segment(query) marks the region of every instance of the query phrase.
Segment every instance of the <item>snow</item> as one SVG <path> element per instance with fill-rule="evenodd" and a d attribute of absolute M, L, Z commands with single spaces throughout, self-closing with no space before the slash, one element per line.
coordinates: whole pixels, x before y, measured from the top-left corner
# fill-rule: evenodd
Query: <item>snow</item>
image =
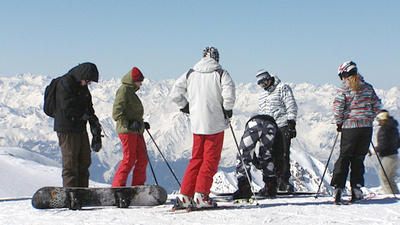
<path fill-rule="evenodd" d="M 114 207 L 89 207 L 76 211 L 65 209 L 55 209 L 41 210 L 33 208 L 30 199 L 9 201 L 4 200 L 13 197 L 31 196 L 40 186 L 58 185 L 61 181 L 61 171 L 59 167 L 54 167 L 57 163 L 39 155 L 23 149 L 1 147 L 0 152 L 0 191 L 0 218 L 1 224 L 15 225 L 52 224 L 64 225 L 69 224 L 77 225 L 136 224 L 145 224 L 182 225 L 187 224 L 202 225 L 209 224 L 218 225 L 227 224 L 231 225 L 240 224 L 340 224 L 400 224 L 400 202 L 391 195 L 379 194 L 379 188 L 363 189 L 364 193 L 374 192 L 378 194 L 375 198 L 355 204 L 339 206 L 332 204 L 332 196 L 321 196 L 317 198 L 313 196 L 279 196 L 273 199 L 258 199 L 252 204 L 234 204 L 230 202 L 223 201 L 224 197 L 213 196 L 220 206 L 229 207 L 214 210 L 190 212 L 182 211 L 172 212 L 171 208 L 176 195 L 169 194 L 166 204 L 153 207 L 130 207 L 126 209 L 121 209 Z M 102 184 L 90 181 L 90 186 L 109 186 L 106 184 Z M 299 158 L 308 156 L 299 152 Z M 344 196 L 346 200 L 350 196 Z"/>

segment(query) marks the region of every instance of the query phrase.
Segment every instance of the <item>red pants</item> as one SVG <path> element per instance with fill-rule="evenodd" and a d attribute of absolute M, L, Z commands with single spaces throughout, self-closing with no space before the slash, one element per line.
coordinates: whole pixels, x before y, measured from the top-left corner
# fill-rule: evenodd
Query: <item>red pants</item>
<path fill-rule="evenodd" d="M 213 180 L 213 176 L 217 173 L 223 145 L 224 131 L 216 134 L 210 135 L 199 135 L 193 134 L 193 140 L 192 157 L 186 169 L 182 182 L 180 192 L 182 194 L 193 197 L 195 192 L 201 192 L 209 195 Z"/>
<path fill-rule="evenodd" d="M 136 134 L 132 133 L 126 133 L 118 135 L 122 143 L 123 158 L 119 165 L 112 183 L 112 187 L 119 187 L 126 186 L 127 179 L 129 174 L 134 166 L 132 177 L 131 186 L 144 185 L 146 178 L 146 168 L 148 163 L 148 159 L 146 153 L 146 148 L 144 140 L 143 135 Z"/>

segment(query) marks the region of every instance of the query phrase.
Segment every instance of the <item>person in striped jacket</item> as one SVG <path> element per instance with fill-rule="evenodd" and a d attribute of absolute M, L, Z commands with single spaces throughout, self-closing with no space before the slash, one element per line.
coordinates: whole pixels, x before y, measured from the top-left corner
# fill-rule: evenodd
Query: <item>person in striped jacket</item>
<path fill-rule="evenodd" d="M 282 83 L 280 79 L 275 75 L 270 74 L 265 70 L 259 70 L 256 77 L 257 79 L 257 84 L 261 86 L 265 91 L 259 95 L 259 112 L 264 115 L 268 115 L 274 118 L 282 134 L 283 138 L 283 159 L 279 161 L 283 163 L 276 163 L 276 167 L 278 179 L 278 190 L 282 191 L 293 192 L 294 190 L 293 185 L 289 183 L 290 173 L 290 151 L 291 139 L 296 137 L 296 128 L 295 130 L 297 113 L 298 108 L 292 90 L 289 85 Z"/>
<path fill-rule="evenodd" d="M 334 192 L 335 202 L 340 202 L 342 193 L 344 189 L 350 166 L 350 181 L 352 196 L 350 201 L 354 201 L 364 198 L 360 188 L 364 186 L 364 159 L 369 150 L 372 134 L 373 120 L 380 111 L 381 103 L 372 86 L 364 81 L 363 77 L 359 74 L 356 65 L 353 61 L 347 61 L 342 63 L 338 70 L 338 74 L 343 84 L 338 88 L 336 96 L 333 103 L 334 117 L 337 127 L 337 131 L 341 133 L 340 154 L 334 166 L 333 175 L 331 182 L 331 186 L 335 187 Z"/>

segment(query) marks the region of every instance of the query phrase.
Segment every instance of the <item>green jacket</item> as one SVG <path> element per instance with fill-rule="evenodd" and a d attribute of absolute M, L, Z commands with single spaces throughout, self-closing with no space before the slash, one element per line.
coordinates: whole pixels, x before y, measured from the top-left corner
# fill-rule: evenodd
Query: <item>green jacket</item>
<path fill-rule="evenodd" d="M 131 70 L 121 79 L 122 84 L 116 93 L 115 100 L 113 106 L 113 118 L 116 122 L 116 131 L 118 134 L 125 133 L 130 133 L 143 134 L 144 130 L 143 117 L 144 109 L 140 99 L 136 94 L 139 88 L 132 79 Z M 141 128 L 140 132 L 133 130 L 129 130 L 126 128 L 128 124 L 134 121 L 139 121 L 141 124 Z"/>

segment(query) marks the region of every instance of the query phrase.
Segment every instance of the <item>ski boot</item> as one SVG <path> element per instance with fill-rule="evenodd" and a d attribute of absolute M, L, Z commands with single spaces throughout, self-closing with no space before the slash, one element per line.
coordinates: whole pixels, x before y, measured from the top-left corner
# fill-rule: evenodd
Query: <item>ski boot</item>
<path fill-rule="evenodd" d="M 245 177 L 240 177 L 238 180 L 238 189 L 237 191 L 233 193 L 232 197 L 234 200 L 237 199 L 249 199 L 253 196 L 252 195 L 251 187 L 248 181 Z"/>
<path fill-rule="evenodd" d="M 192 200 L 192 197 L 181 194 L 176 197 L 176 200 L 172 209 L 172 211 L 180 210 L 183 209 L 187 209 L 189 206 Z"/>
<path fill-rule="evenodd" d="M 334 199 L 334 203 L 336 204 L 340 204 L 342 201 L 341 199 L 343 190 L 341 189 L 343 188 L 339 188 L 337 186 L 334 190 L 333 195 Z"/>
<path fill-rule="evenodd" d="M 265 184 L 264 188 L 261 188 L 258 193 L 259 196 L 264 197 L 275 197 L 277 194 L 277 178 L 275 177 L 264 177 L 263 180 Z"/>
<path fill-rule="evenodd" d="M 192 208 L 190 207 L 199 208 L 213 208 L 217 207 L 217 203 L 212 200 L 207 194 L 199 192 L 195 192 L 194 196 L 192 200 L 192 204 L 190 204 L 187 210 L 190 211 L 191 211 Z"/>
<path fill-rule="evenodd" d="M 78 192 L 76 191 L 71 191 L 67 194 L 69 195 L 70 204 L 69 209 L 74 210 L 78 210 L 82 208 L 80 207 L 82 207 L 79 199 Z"/>
<path fill-rule="evenodd" d="M 294 186 L 287 181 L 283 180 L 283 178 L 279 178 L 278 185 L 278 190 L 282 192 L 293 193 L 294 193 Z"/>
<path fill-rule="evenodd" d="M 352 187 L 352 191 L 351 189 L 352 194 L 350 202 L 353 202 L 358 201 L 362 199 L 363 199 L 363 193 L 360 188 L 361 187 Z"/>
<path fill-rule="evenodd" d="M 115 192 L 114 196 L 116 201 L 116 206 L 119 208 L 128 208 L 130 205 L 130 199 L 125 196 L 123 192 Z"/>

